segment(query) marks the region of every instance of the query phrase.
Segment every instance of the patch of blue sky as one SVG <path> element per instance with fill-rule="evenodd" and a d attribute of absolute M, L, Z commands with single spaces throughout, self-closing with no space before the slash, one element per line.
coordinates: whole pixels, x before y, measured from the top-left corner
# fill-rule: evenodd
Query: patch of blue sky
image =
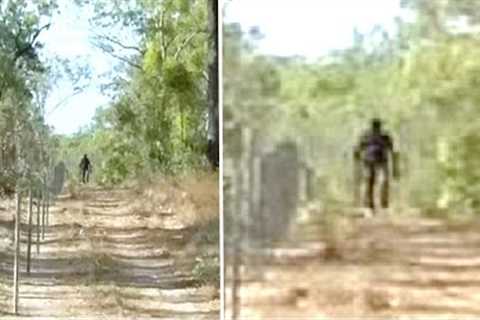
<path fill-rule="evenodd" d="M 60 0 L 59 12 L 51 18 L 51 27 L 38 38 L 45 45 L 42 52 L 44 58 L 56 56 L 62 59 L 69 59 L 74 64 L 88 66 L 91 73 L 88 81 L 83 80 L 81 85 L 86 87 L 77 94 L 74 94 L 76 85 L 67 76 L 59 80 L 51 90 L 46 101 L 46 122 L 53 127 L 55 133 L 62 134 L 72 134 L 76 132 L 90 124 L 97 108 L 108 105 L 110 98 L 102 93 L 100 88 L 103 83 L 108 82 L 108 75 L 118 63 L 117 59 L 106 54 L 94 45 L 92 39 L 99 30 L 89 25 L 89 20 L 93 15 L 93 8 L 89 6 L 80 8 L 70 0 Z M 119 30 L 106 30 L 113 34 L 119 34 Z"/>

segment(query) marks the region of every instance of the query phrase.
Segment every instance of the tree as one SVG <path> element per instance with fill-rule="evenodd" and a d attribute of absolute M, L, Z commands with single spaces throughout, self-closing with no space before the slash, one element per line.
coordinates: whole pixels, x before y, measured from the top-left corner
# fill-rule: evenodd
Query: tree
<path fill-rule="evenodd" d="M 218 1 L 214 0 L 208 0 L 209 16 L 209 55 L 208 73 L 209 83 L 207 97 L 209 108 L 209 135 L 208 139 L 209 147 L 208 155 L 211 163 L 214 167 L 218 167 L 219 163 L 219 117 L 218 106 L 219 102 L 218 95 L 219 75 L 218 62 L 219 64 L 218 55 L 219 50 L 218 41 L 219 34 L 218 31 Z"/>
<path fill-rule="evenodd" d="M 157 172 L 173 173 L 204 165 L 208 138 L 208 130 L 212 130 L 218 144 L 218 109 L 213 99 L 218 99 L 218 92 L 211 92 L 218 84 L 218 69 L 213 70 L 217 62 L 208 58 L 209 46 L 214 39 L 209 30 L 207 0 L 186 1 L 182 0 L 168 0 L 158 1 L 136 0 L 116 4 L 104 0 L 95 2 L 95 16 L 91 21 L 96 27 L 95 45 L 119 61 L 112 81 L 104 86 L 113 99 L 105 112 L 106 116 L 89 129 L 91 136 L 90 142 L 99 138 L 101 143 L 93 145 L 102 157 L 96 161 L 101 164 L 96 176 L 105 182 L 118 182 L 140 173 Z M 79 5 L 89 5 L 87 1 L 78 0 Z M 84 142 L 86 137 L 79 135 L 78 140 Z M 212 114 L 217 120 L 208 121 Z M 113 29 L 122 32 L 111 33 Z"/>
<path fill-rule="evenodd" d="M 272 144 L 277 141 L 293 138 L 301 142 L 307 161 L 323 172 L 321 180 L 324 200 L 346 201 L 350 192 L 348 182 L 352 180 L 344 169 L 347 162 L 348 148 L 355 143 L 355 138 L 371 117 L 381 117 L 392 131 L 397 145 L 401 152 L 404 175 L 402 181 L 402 200 L 411 205 L 426 208 L 447 208 L 461 211 L 477 209 L 479 204 L 477 174 L 473 164 L 477 160 L 475 146 L 477 142 L 473 133 L 478 129 L 477 113 L 479 68 L 476 35 L 476 2 L 452 1 L 405 1 L 404 5 L 415 11 L 416 20 L 407 22 L 398 20 L 398 34 L 388 34 L 378 26 L 367 34 L 354 33 L 354 44 L 351 48 L 337 51 L 314 62 L 295 57 L 280 58 L 258 54 L 254 49 L 254 40 L 237 25 L 226 25 L 224 40 L 224 104 L 226 121 L 233 121 L 258 130 L 262 138 Z M 224 140 L 228 151 L 239 147 L 237 138 L 227 133 Z M 465 19 L 462 15 L 466 16 L 467 24 L 460 33 L 459 23 Z"/>
<path fill-rule="evenodd" d="M 56 7 L 56 1 L 30 1 L 28 7 L 26 1 L 7 0 L 0 7 L 0 111 L 3 115 L 0 124 L 0 133 L 2 137 L 0 142 L 2 167 L 1 182 L 2 191 L 11 192 L 19 179 L 25 172 L 26 165 L 19 165 L 18 161 L 23 161 L 27 159 L 26 150 L 21 147 L 23 143 L 33 137 L 33 132 L 38 132 L 45 122 L 39 116 L 43 108 L 43 103 L 49 77 L 47 66 L 40 60 L 38 52 L 42 49 L 42 44 L 38 42 L 39 35 L 49 28 L 49 23 L 42 22 L 50 17 L 52 12 Z"/>

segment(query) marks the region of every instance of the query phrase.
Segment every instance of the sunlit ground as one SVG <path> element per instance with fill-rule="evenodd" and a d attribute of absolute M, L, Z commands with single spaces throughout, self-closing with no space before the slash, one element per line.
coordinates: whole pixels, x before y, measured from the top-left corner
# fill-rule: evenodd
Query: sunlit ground
<path fill-rule="evenodd" d="M 197 256 L 218 256 L 218 243 L 202 244 L 195 238 L 195 230 L 218 213 L 218 193 L 211 193 L 216 186 L 215 177 L 204 177 L 199 179 L 194 178 L 176 185 L 165 183 L 137 189 L 108 190 L 92 187 L 76 187 L 74 193 L 64 193 L 51 209 L 49 226 L 41 243 L 39 256 L 33 246 L 32 274 L 27 276 L 23 262 L 21 275 L 19 312 L 21 316 L 46 317 L 60 317 L 79 316 L 93 318 L 135 319 L 139 317 L 197 319 L 217 319 L 219 312 L 218 290 L 214 285 L 206 284 L 193 273 Z M 12 228 L 11 215 L 4 214 L 0 227 L 2 238 L 0 309 L 7 315 L 11 309 L 11 280 L 13 257 L 11 240 Z M 209 198 L 194 189 L 201 186 L 211 194 Z M 26 251 L 26 246 L 24 242 L 21 249 L 23 255 Z"/>
<path fill-rule="evenodd" d="M 400 215 L 365 218 L 343 216 L 325 226 L 316 212 L 314 220 L 296 227 L 289 242 L 276 250 L 277 254 L 250 268 L 242 268 L 242 284 L 239 290 L 240 313 L 238 319 L 341 319 L 355 317 L 359 318 L 396 316 L 405 319 L 465 319 L 480 314 L 479 250 L 480 238 L 480 222 L 470 219 L 443 219 L 423 218 L 414 212 Z M 231 305 L 230 285 L 227 291 L 227 307 Z M 336 231 L 326 232 L 326 227 Z"/>

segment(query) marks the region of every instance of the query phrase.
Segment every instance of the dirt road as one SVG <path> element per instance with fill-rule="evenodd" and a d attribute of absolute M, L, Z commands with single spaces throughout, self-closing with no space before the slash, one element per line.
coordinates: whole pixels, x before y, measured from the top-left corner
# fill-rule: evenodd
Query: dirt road
<path fill-rule="evenodd" d="M 201 286 L 192 275 L 195 258 L 194 248 L 189 245 L 192 230 L 183 226 L 172 209 L 161 213 L 142 212 L 134 206 L 135 200 L 127 189 L 110 191 L 90 188 L 83 191 L 81 199 L 73 199 L 68 196 L 60 197 L 50 211 L 50 221 L 38 255 L 34 245 L 32 259 L 32 271 L 30 275 L 25 274 L 25 261 L 22 262 L 19 311 L 21 316 L 50 319 L 61 317 L 79 317 L 86 319 L 218 319 L 219 307 L 214 288 Z M 12 271 L 13 255 L 11 241 L 13 227 L 10 214 L 3 212 L 0 231 L 3 240 L 0 244 L 0 309 L 6 318 L 11 309 Z M 21 249 L 23 254 L 27 251 L 24 242 Z M 22 226 L 24 240 L 26 227 Z"/>
<path fill-rule="evenodd" d="M 242 307 L 239 319 L 440 319 L 480 319 L 480 222 L 473 220 L 456 221 L 403 215 L 394 217 L 377 217 L 369 219 L 343 218 L 335 225 L 343 234 L 325 236 L 325 226 L 318 224 L 299 225 L 294 232 L 294 248 L 285 247 L 278 250 L 279 258 L 269 260 L 262 268 L 256 267 L 254 271 L 244 273 L 244 284 L 240 291 Z M 258 273 L 263 268 L 263 280 L 256 280 L 252 273 Z"/>

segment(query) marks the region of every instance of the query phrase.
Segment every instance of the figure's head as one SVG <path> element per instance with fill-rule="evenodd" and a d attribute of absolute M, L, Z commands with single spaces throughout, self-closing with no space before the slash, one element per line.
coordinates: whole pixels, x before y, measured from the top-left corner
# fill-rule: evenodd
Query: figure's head
<path fill-rule="evenodd" d="M 84 158 L 87 158 L 87 154 L 84 154 Z"/>
<path fill-rule="evenodd" d="M 382 121 L 378 118 L 374 118 L 371 120 L 371 124 L 372 130 L 376 131 L 380 131 L 382 126 Z"/>

